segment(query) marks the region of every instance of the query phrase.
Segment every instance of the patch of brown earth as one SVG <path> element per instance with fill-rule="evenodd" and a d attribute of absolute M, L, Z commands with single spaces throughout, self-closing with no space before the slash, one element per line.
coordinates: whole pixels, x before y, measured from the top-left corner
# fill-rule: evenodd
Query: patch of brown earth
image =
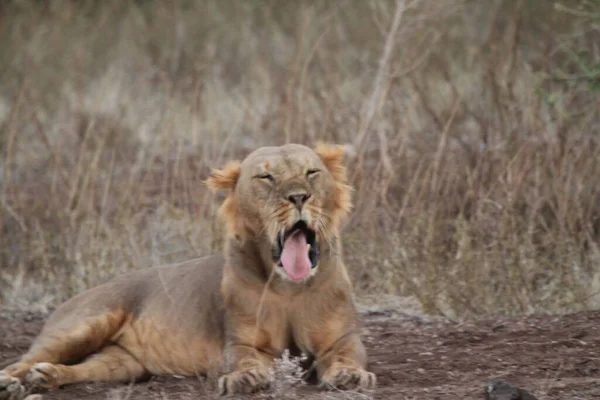
<path fill-rule="evenodd" d="M 483 399 L 485 384 L 494 379 L 506 381 L 525 389 L 539 399 L 585 399 L 600 398 L 600 310 L 559 316 L 540 315 L 514 318 L 490 318 L 459 324 L 438 320 L 426 321 L 421 318 L 388 312 L 369 312 L 364 315 L 364 337 L 370 356 L 370 369 L 378 376 L 378 388 L 371 393 L 360 394 L 324 391 L 310 384 L 294 390 L 250 396 L 240 396 L 236 398 L 391 399 Z M 211 383 L 201 378 L 156 377 L 147 381 L 130 385 L 108 384 L 76 384 L 45 393 L 44 399 L 198 399 L 215 398 Z M 0 363 L 24 352 L 44 322 L 39 316 L 4 312 L 0 314 Z"/>

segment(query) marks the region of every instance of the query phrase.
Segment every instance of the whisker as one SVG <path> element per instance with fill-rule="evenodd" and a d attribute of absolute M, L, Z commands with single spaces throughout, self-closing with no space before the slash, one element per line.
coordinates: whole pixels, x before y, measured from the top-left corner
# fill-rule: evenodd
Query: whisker
<path fill-rule="evenodd" d="M 278 225 L 285 226 L 285 219 L 284 217 L 287 212 L 289 212 L 290 207 L 279 207 L 274 210 L 267 216 L 267 220 L 270 222 L 262 226 L 257 235 L 263 235 L 265 232 L 270 233 L 271 228 L 277 232 L 279 232 L 280 228 L 273 225 Z"/>

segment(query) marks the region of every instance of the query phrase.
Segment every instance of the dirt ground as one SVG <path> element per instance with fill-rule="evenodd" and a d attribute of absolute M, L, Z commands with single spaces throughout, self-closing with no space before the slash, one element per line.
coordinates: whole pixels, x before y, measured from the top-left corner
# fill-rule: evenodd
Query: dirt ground
<path fill-rule="evenodd" d="M 531 316 L 515 318 L 490 318 L 459 324 L 388 311 L 364 312 L 364 338 L 370 357 L 370 369 L 378 375 L 378 388 L 372 392 L 359 394 L 323 391 L 312 385 L 305 385 L 299 388 L 288 387 L 283 390 L 246 397 L 253 398 L 378 399 L 483 399 L 484 384 L 492 379 L 501 379 L 527 390 L 539 399 L 568 399 L 572 400 L 600 398 L 600 310 L 559 316 Z M 78 384 L 45 393 L 44 399 L 206 399 L 215 397 L 211 383 L 199 378 L 160 377 L 131 385 L 105 384 Z M 42 318 L 36 315 L 0 312 L 0 363 L 25 351 L 42 326 Z"/>

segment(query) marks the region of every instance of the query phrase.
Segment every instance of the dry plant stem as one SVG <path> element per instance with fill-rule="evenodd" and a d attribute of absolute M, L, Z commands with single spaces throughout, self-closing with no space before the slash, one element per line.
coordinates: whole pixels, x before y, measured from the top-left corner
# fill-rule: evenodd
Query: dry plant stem
<path fill-rule="evenodd" d="M 370 135 L 369 130 L 371 123 L 377 112 L 380 108 L 389 83 L 388 71 L 391 58 L 395 43 L 396 37 L 405 8 L 406 0 L 397 0 L 395 11 L 390 28 L 387 35 L 382 56 L 379 62 L 379 67 L 373 85 L 373 90 L 369 100 L 365 103 L 366 111 L 361 119 L 359 129 L 356 137 L 353 144 L 358 151 L 359 164 L 361 164 L 364 157 L 365 144 L 368 140 Z M 391 162 L 387 161 L 383 164 L 391 169 Z M 389 160 L 389 157 L 385 151 L 381 156 Z M 384 135 L 383 131 L 379 131 L 380 140 Z M 384 139 L 382 142 L 383 147 L 388 141 Z"/>

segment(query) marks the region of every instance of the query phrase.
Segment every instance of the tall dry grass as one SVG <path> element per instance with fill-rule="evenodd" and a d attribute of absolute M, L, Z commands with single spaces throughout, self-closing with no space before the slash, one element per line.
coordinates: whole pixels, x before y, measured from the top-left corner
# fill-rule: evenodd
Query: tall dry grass
<path fill-rule="evenodd" d="M 219 251 L 222 242 L 215 212 L 218 203 L 201 183 L 210 167 L 241 157 L 260 145 L 323 140 L 352 145 L 349 161 L 356 207 L 345 229 L 345 256 L 359 294 L 385 293 L 417 296 L 426 311 L 453 317 L 486 313 L 559 312 L 597 307 L 600 303 L 600 176 L 599 127 L 600 4 L 596 0 L 566 1 L 552 8 L 542 0 L 293 1 L 67 1 L 12 0 L 0 5 L 0 223 L 0 301 L 7 306 L 49 306 L 121 272 Z"/>

